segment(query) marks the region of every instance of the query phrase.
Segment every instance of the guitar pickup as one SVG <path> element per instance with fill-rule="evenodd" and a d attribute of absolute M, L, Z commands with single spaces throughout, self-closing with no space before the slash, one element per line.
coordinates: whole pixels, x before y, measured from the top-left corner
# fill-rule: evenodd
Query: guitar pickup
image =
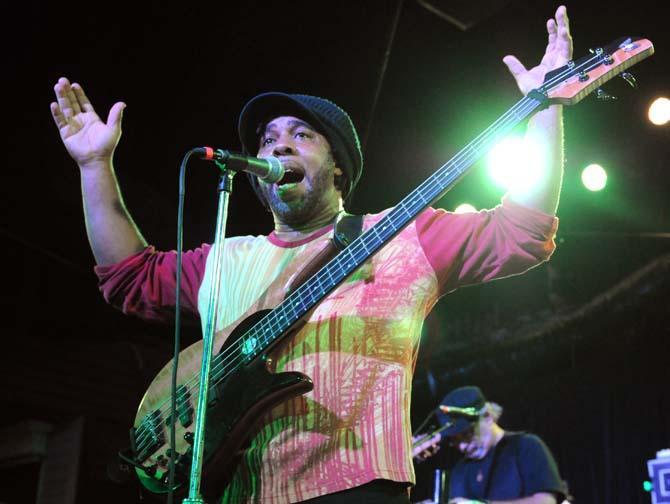
<path fill-rule="evenodd" d="M 177 413 L 177 418 L 182 427 L 187 428 L 193 423 L 194 417 L 194 409 L 191 403 L 191 394 L 184 384 L 177 388 L 177 399 L 176 403 Z M 165 422 L 168 427 L 172 421 L 172 414 L 166 418 Z"/>

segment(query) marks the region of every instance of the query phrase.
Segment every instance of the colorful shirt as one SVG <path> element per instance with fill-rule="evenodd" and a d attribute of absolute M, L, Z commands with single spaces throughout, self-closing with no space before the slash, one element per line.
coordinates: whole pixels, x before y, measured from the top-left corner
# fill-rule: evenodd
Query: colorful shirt
<path fill-rule="evenodd" d="M 224 496 L 224 502 L 288 503 L 300 501 L 354 487 L 378 478 L 414 483 L 411 449 L 410 410 L 411 383 L 423 321 L 440 296 L 459 287 L 520 273 L 546 260 L 553 251 L 557 219 L 506 200 L 493 210 L 459 215 L 429 208 L 314 308 L 301 330 L 270 353 L 277 371 L 298 371 L 312 378 L 314 390 L 268 411 L 259 434 L 253 438 Z M 282 293 L 283 283 L 267 288 L 276 279 L 323 248 L 330 237 L 330 226 L 299 242 L 285 243 L 275 235 L 225 239 L 220 303 L 217 315 L 217 330 L 233 324 L 261 298 L 266 299 Z M 174 311 L 175 253 L 148 249 L 116 265 L 96 268 L 106 299 L 128 313 L 152 319 L 169 319 Z M 211 281 L 211 248 L 206 245 L 184 256 L 182 306 L 194 313 L 204 314 Z M 364 230 L 371 227 L 384 216 L 385 212 L 364 218 Z"/>

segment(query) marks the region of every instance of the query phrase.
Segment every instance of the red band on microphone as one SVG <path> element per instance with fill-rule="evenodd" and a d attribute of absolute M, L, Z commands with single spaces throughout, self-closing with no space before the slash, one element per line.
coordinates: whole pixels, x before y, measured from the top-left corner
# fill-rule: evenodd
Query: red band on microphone
<path fill-rule="evenodd" d="M 205 155 L 204 159 L 207 160 L 212 160 L 214 157 L 214 149 L 210 147 L 204 147 L 205 151 Z"/>

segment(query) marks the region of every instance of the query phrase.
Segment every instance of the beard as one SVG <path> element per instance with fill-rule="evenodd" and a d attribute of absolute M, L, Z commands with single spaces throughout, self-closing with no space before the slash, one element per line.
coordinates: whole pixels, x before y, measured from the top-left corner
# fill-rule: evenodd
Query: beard
<path fill-rule="evenodd" d="M 493 445 L 493 435 L 491 431 L 478 432 L 464 450 L 464 454 L 468 459 L 479 460 L 483 459 L 487 454 Z"/>
<path fill-rule="evenodd" d="M 334 173 L 334 162 L 331 157 L 311 179 L 305 176 L 300 183 L 304 185 L 304 193 L 299 197 L 289 195 L 285 198 L 282 197 L 282 188 L 274 184 L 270 185 L 261 183 L 260 188 L 263 195 L 268 203 L 271 210 L 283 223 L 294 226 L 305 224 L 323 208 L 330 204 L 327 196 L 329 191 L 334 191 L 333 185 Z"/>

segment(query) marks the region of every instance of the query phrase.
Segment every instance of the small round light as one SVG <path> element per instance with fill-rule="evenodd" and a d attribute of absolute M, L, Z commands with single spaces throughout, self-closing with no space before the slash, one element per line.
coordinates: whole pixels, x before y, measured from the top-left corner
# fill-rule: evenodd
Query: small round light
<path fill-rule="evenodd" d="M 582 171 L 581 178 L 585 187 L 591 191 L 600 191 L 605 187 L 607 180 L 607 175 L 604 169 L 599 164 L 591 164 Z"/>
<path fill-rule="evenodd" d="M 664 125 L 670 121 L 670 99 L 664 97 L 660 97 L 653 101 L 648 110 L 648 116 L 650 121 L 654 124 L 659 126 Z"/>

